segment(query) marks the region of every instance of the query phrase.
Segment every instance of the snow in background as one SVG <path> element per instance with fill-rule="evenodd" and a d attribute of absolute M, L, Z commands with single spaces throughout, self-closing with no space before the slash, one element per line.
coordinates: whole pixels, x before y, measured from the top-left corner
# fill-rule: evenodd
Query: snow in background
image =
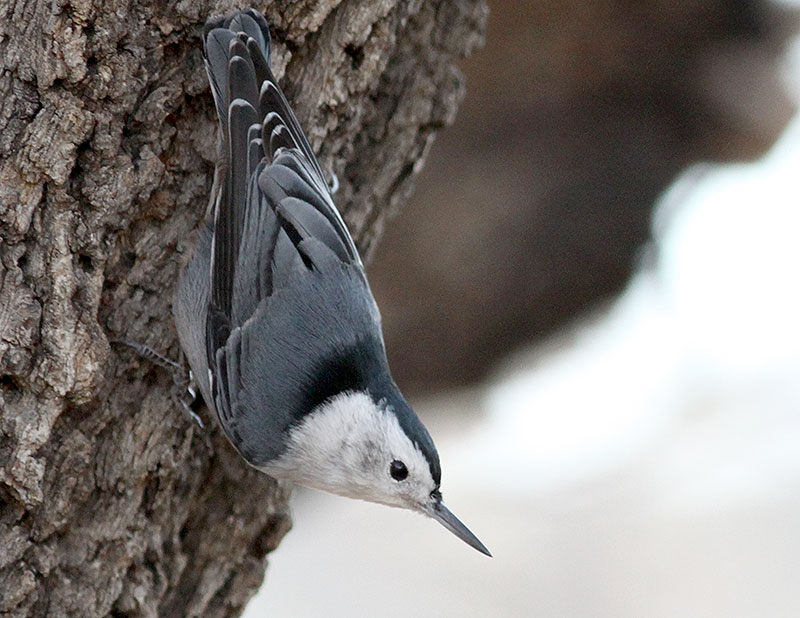
<path fill-rule="evenodd" d="M 768 155 L 754 164 L 692 167 L 663 196 L 654 218 L 654 245 L 643 257 L 642 269 L 619 299 L 581 324 L 508 363 L 486 387 L 415 404 L 441 447 L 445 501 L 495 553 L 492 560 L 479 555 L 434 523 L 412 514 L 314 492 L 299 491 L 294 504 L 295 527 L 271 558 L 265 586 L 246 611 L 245 617 L 452 617 L 657 618 L 661 617 L 794 618 L 800 615 L 800 122 L 795 121 Z M 789 54 L 789 86 L 800 96 L 800 45 Z"/>

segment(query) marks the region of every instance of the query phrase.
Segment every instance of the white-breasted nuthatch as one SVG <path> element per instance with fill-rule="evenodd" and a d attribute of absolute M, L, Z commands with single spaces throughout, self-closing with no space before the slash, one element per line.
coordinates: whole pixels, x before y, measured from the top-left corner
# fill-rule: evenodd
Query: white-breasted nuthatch
<path fill-rule="evenodd" d="M 403 397 L 390 375 L 378 313 L 357 249 L 332 197 L 319 163 L 271 71 L 269 30 L 264 17 L 252 9 L 209 21 L 204 28 L 204 58 L 219 118 L 220 150 L 212 195 L 193 257 L 181 274 L 172 303 L 179 339 L 206 401 L 215 411 L 225 435 L 247 463 L 273 477 L 346 496 L 418 511 L 432 517 L 474 548 L 490 556 L 485 546 L 442 504 L 439 456 L 428 432 Z"/>

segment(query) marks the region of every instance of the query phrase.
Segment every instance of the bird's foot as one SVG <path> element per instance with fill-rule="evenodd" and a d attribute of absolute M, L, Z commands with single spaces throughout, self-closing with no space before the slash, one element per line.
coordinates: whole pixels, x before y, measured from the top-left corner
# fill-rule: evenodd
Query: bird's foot
<path fill-rule="evenodd" d="M 331 195 L 335 195 L 338 190 L 340 186 L 338 177 L 331 168 L 330 173 L 331 179 L 329 185 L 329 190 Z"/>
<path fill-rule="evenodd" d="M 156 365 L 169 371 L 176 386 L 180 388 L 181 395 L 172 395 L 173 400 L 180 405 L 182 409 L 200 428 L 204 428 L 203 421 L 193 408 L 198 399 L 196 384 L 191 370 L 186 368 L 185 363 L 173 361 L 152 348 L 143 344 L 126 340 L 112 340 L 111 343 L 123 345 L 132 349 L 140 356 Z"/>

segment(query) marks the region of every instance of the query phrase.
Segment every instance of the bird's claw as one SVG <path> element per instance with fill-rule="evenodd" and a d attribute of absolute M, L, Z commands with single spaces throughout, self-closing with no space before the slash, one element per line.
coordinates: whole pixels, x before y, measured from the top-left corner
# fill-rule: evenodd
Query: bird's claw
<path fill-rule="evenodd" d="M 111 343 L 124 345 L 136 351 L 138 355 L 158 366 L 170 371 L 174 384 L 183 389 L 189 394 L 189 403 L 183 395 L 179 397 L 174 395 L 171 398 L 179 403 L 182 409 L 201 429 L 205 428 L 203 421 L 197 413 L 191 407 L 198 397 L 193 374 L 190 369 L 186 372 L 185 362 L 175 362 L 146 345 L 126 340 L 111 340 Z M 183 361 L 183 352 L 180 357 Z"/>
<path fill-rule="evenodd" d="M 330 170 L 331 181 L 328 186 L 330 191 L 331 195 L 335 195 L 339 189 L 340 185 L 338 177 L 333 170 Z"/>

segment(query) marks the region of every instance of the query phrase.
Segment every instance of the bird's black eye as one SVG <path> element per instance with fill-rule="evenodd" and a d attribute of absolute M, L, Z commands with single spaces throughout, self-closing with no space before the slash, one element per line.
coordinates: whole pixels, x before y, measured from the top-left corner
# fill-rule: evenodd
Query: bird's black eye
<path fill-rule="evenodd" d="M 406 466 L 402 461 L 398 460 L 393 460 L 390 465 L 390 474 L 394 480 L 401 481 L 407 478 L 408 474 L 408 470 Z"/>

